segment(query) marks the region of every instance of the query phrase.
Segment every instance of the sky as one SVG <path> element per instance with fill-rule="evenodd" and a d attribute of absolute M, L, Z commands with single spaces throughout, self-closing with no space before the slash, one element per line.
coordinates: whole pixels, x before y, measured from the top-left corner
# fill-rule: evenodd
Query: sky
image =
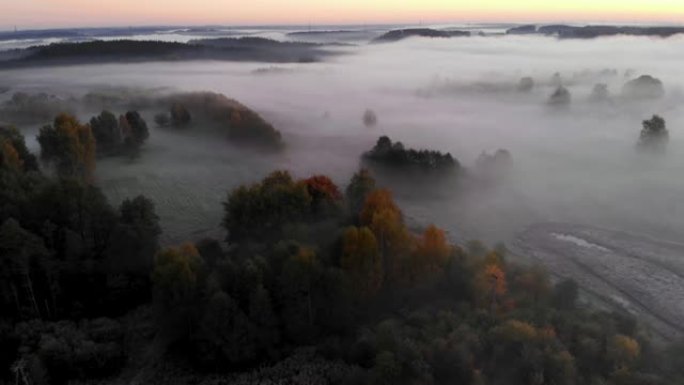
<path fill-rule="evenodd" d="M 678 0 L 315 0 L 86 0 L 0 0 L 0 29 L 23 28 L 76 27 L 159 25 L 204 25 L 335 24 L 462 22 L 466 21 L 479 22 L 573 21 L 602 22 L 632 22 L 684 23 L 684 0 Z"/>

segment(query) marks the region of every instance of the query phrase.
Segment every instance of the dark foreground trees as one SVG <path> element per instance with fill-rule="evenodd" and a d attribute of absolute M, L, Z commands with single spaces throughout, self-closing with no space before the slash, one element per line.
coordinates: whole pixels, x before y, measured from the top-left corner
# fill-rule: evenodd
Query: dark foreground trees
<path fill-rule="evenodd" d="M 150 300 L 150 273 L 154 256 L 158 248 L 159 227 L 153 204 L 142 196 L 125 202 L 116 211 L 97 188 L 73 177 L 50 179 L 41 174 L 31 156 L 22 145 L 23 139 L 15 130 L 0 133 L 11 140 L 15 161 L 0 163 L 0 286 L 0 369 L 0 382 L 8 378 L 11 365 L 20 373 L 26 374 L 32 383 L 65 383 L 71 379 L 107 376 L 116 373 L 126 362 L 121 325 L 117 321 L 98 318 L 103 316 L 118 317 Z M 77 146 L 88 146 L 88 129 L 70 116 L 62 116 L 41 134 L 51 159 L 70 171 L 79 167 L 84 149 Z"/>
<path fill-rule="evenodd" d="M 298 180 L 286 171 L 276 171 L 257 183 L 232 190 L 224 205 L 228 244 L 209 239 L 158 250 L 160 229 L 153 203 L 143 197 L 126 200 L 115 210 L 97 188 L 73 179 L 51 180 L 12 161 L 0 163 L 0 364 L 0 381 L 13 381 L 11 367 L 34 383 L 90 382 L 122 374 L 144 372 L 146 381 L 161 383 L 178 382 L 200 383 L 218 372 L 220 381 L 233 381 L 227 374 L 272 365 L 272 369 L 256 369 L 247 382 L 287 381 L 340 384 L 611 384 L 675 384 L 683 378 L 678 345 L 659 353 L 630 316 L 590 310 L 577 304 L 578 286 L 572 281 L 554 282 L 540 267 L 512 264 L 502 247 L 492 250 L 476 242 L 465 248 L 449 243 L 446 232 L 433 225 L 417 231 L 408 228 L 390 190 L 378 188 L 367 170 L 355 174 L 344 196 L 329 177 L 318 175 Z M 186 381 L 176 376 L 188 372 L 193 376 Z"/>

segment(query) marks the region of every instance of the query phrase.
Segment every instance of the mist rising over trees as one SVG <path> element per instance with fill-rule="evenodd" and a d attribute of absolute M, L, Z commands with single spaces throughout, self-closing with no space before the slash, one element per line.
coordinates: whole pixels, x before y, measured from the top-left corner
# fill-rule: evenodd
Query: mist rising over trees
<path fill-rule="evenodd" d="M 678 239 L 680 209 L 670 201 L 679 193 L 680 149 L 676 129 L 681 123 L 677 42 L 620 37 L 583 42 L 534 37 L 536 26 L 516 30 L 529 36 L 476 36 L 479 26 L 471 26 L 473 38 L 431 39 L 403 32 L 395 44 L 365 44 L 387 30 L 362 29 L 356 45 L 329 43 L 345 31 L 307 31 L 295 36 L 328 42 L 323 46 L 249 38 L 179 43 L 184 47 L 202 45 L 203 55 L 176 56 L 165 43 L 153 64 L 139 48 L 157 44 L 115 43 L 27 50 L 8 54 L 51 52 L 70 64 L 90 62 L 81 55 L 92 47 L 95 56 L 133 46 L 133 55 L 99 57 L 100 64 L 13 70 L 0 72 L 0 116 L 18 127 L 0 124 L 0 383 L 229 383 L 400 384 L 670 385 L 682 382 L 682 344 L 677 342 L 681 263 L 678 242 L 644 242 L 645 237 Z M 196 62 L 221 51 L 221 60 L 284 60 L 292 64 Z M 626 246 L 614 249 L 597 227 L 619 227 L 633 232 L 613 231 L 609 240 Z M 576 30 L 550 25 L 540 31 L 570 37 Z M 647 97 L 634 97 L 626 83 L 655 90 Z M 248 34 L 287 37 L 283 29 L 254 30 Z M 313 64 L 328 56 L 301 54 L 334 50 L 335 61 Z M 667 147 L 667 156 L 634 155 L 636 148 L 659 153 Z M 201 28 L 164 35 L 222 33 Z M 525 231 L 532 223 L 548 230 L 547 236 Z M 663 80 L 636 78 L 644 69 Z M 547 221 L 574 222 L 575 226 L 548 226 Z M 572 108 L 548 108 L 554 101 Z M 187 92 L 200 86 L 213 92 Z M 46 58 L 24 64 L 52 63 Z M 111 60 L 141 63 L 111 64 Z"/>

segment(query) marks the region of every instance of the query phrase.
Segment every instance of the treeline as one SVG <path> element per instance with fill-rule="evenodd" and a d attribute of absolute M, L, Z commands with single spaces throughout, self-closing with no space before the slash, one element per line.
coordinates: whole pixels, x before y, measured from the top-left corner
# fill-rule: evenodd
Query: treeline
<path fill-rule="evenodd" d="M 365 153 L 362 158 L 370 165 L 382 166 L 399 171 L 409 172 L 413 171 L 430 172 L 458 172 L 461 166 L 458 160 L 452 157 L 450 153 L 444 154 L 438 151 L 428 150 L 424 150 L 406 149 L 402 142 L 393 142 L 388 136 L 382 136 L 378 140 L 373 149 Z"/>
<path fill-rule="evenodd" d="M 132 62 L 157 61 L 222 60 L 231 61 L 256 61 L 280 63 L 307 63 L 320 61 L 325 57 L 336 54 L 320 45 L 310 43 L 284 42 L 261 38 L 223 38 L 194 40 L 187 43 L 146 40 L 96 40 L 76 42 L 62 42 L 9 51 L 4 60 L 0 60 L 0 68 L 15 68 L 29 65 L 42 66 L 46 65 Z"/>
<path fill-rule="evenodd" d="M 230 190 L 223 205 L 226 242 L 211 239 L 158 250 L 160 230 L 153 203 L 143 197 L 124 201 L 118 209 L 111 207 L 98 189 L 76 179 L 49 179 L 42 175 L 16 130 L 2 129 L 0 167 L 0 307 L 0 356 L 3 379 L 16 375 L 33 383 L 62 383 L 117 375 L 123 367 L 141 365 L 139 357 L 150 356 L 142 345 L 166 352 L 159 359 L 190 364 L 196 373 L 231 373 L 284 362 L 302 347 L 313 348 L 314 361 L 334 362 L 319 369 L 336 371 L 325 377 L 346 384 L 612 384 L 672 384 L 682 380 L 682 345 L 656 351 L 634 319 L 625 314 L 597 312 L 578 305 L 578 287 L 572 280 L 554 283 L 542 269 L 508 262 L 504 246 L 490 249 L 475 241 L 463 246 L 450 244 L 444 231 L 431 224 L 418 234 L 409 230 L 391 192 L 378 187 L 368 171 L 358 171 L 344 190 L 323 174 L 298 180 L 286 171 L 275 171 L 260 182 Z M 299 372 L 299 380 L 306 382 L 308 373 Z M 162 371 L 160 382 L 172 381 Z"/>
<path fill-rule="evenodd" d="M 31 123 L 38 122 L 42 122 L 53 118 L 60 113 L 73 111 L 74 107 L 74 100 L 65 100 L 55 95 L 44 93 L 37 93 L 15 92 L 12 97 L 0 105 L 0 112 L 5 120 L 16 122 L 27 122 Z"/>
<path fill-rule="evenodd" d="M 226 135 L 231 142 L 250 145 L 267 149 L 280 149 L 283 145 L 281 133 L 257 113 L 238 102 L 221 94 L 208 92 L 198 92 L 172 95 L 160 100 L 159 104 L 166 106 L 168 112 L 159 113 L 155 117 L 155 122 L 162 127 L 170 126 L 183 128 L 208 126 L 217 130 L 221 133 Z"/>
<path fill-rule="evenodd" d="M 554 35 L 561 38 L 587 39 L 608 36 L 622 35 L 635 36 L 647 36 L 670 37 L 675 35 L 684 33 L 684 28 L 672 26 L 621 26 L 599 25 L 575 26 L 564 25 L 546 25 L 542 26 L 530 25 L 526 25 L 512 28 L 507 30 L 505 34 L 527 34 Z"/>
<path fill-rule="evenodd" d="M 117 119 L 115 115 L 108 111 L 103 111 L 100 115 L 92 118 L 89 124 L 83 124 L 73 115 L 61 114 L 56 117 L 52 125 L 46 125 L 41 129 L 37 139 L 41 147 L 41 159 L 47 164 L 53 164 L 58 176 L 81 179 L 89 182 L 93 179 L 97 155 L 103 156 L 124 154 L 135 155 L 149 136 L 149 130 L 145 121 L 137 111 L 130 111 L 122 115 Z"/>
<path fill-rule="evenodd" d="M 164 325 L 183 325 L 176 341 L 198 366 L 212 370 L 241 370 L 269 360 L 278 360 L 294 346 L 318 345 L 319 354 L 348 363 L 350 383 L 406 384 L 415 383 L 509 384 L 668 383 L 675 374 L 664 367 L 669 358 L 658 356 L 629 315 L 594 312 L 577 306 L 578 288 L 572 280 L 553 284 L 548 275 L 537 267 L 524 267 L 508 262 L 504 248 L 490 250 L 475 241 L 464 248 L 449 244 L 443 231 L 432 225 L 415 235 L 405 227 L 402 214 L 388 190 L 378 189 L 367 171 L 356 173 L 344 194 L 324 175 L 295 181 L 288 172 L 278 171 L 256 184 L 232 190 L 223 206 L 230 249 L 224 250 L 213 240 L 163 251 L 153 273 L 157 300 L 162 300 Z"/>

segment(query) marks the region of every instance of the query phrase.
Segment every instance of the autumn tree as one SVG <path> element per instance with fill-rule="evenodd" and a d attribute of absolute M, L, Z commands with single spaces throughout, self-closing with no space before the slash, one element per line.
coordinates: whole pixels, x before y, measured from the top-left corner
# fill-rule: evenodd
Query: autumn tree
<path fill-rule="evenodd" d="M 544 269 L 536 266 L 524 269 L 515 277 L 515 282 L 512 283 L 522 292 L 518 301 L 528 301 L 534 305 L 539 305 L 541 301 L 549 297 L 551 293 L 552 289 L 548 274 Z"/>
<path fill-rule="evenodd" d="M 340 262 L 342 268 L 352 276 L 360 293 L 368 296 L 372 296 L 381 288 L 383 279 L 383 267 L 378 243 L 372 231 L 367 227 L 358 228 L 356 227 L 350 227 L 345 230 L 342 240 L 342 254 Z"/>
<path fill-rule="evenodd" d="M 485 259 L 485 263 L 480 267 L 475 280 L 475 286 L 476 294 L 481 305 L 485 305 L 494 310 L 502 304 L 503 297 L 507 293 L 508 289 L 505 271 L 502 264 L 492 257 L 492 252 L 489 257 Z"/>
<path fill-rule="evenodd" d="M 88 181 L 92 180 L 95 167 L 96 142 L 91 129 L 89 125 L 82 125 L 73 115 L 61 114 L 55 120 L 53 125 L 43 127 L 37 137 L 41 147 L 41 155 L 44 160 L 54 163 L 59 175 L 77 177 Z"/>
<path fill-rule="evenodd" d="M 372 223 L 374 216 L 383 212 L 384 211 L 388 211 L 400 218 L 402 217 L 401 212 L 399 208 L 394 201 L 392 194 L 388 189 L 377 189 L 368 193 L 363 205 L 362 209 L 360 212 L 360 223 L 363 225 L 368 225 Z"/>
<path fill-rule="evenodd" d="M 376 182 L 367 169 L 362 169 L 354 174 L 345 192 L 346 199 L 349 207 L 350 212 L 353 217 L 358 218 L 361 211 L 368 196 L 376 187 Z"/>
<path fill-rule="evenodd" d="M 315 175 L 301 181 L 306 187 L 309 195 L 311 198 L 312 211 L 317 214 L 326 214 L 336 209 L 342 199 L 342 195 L 338 188 L 330 178 L 324 175 Z"/>
<path fill-rule="evenodd" d="M 158 302 L 164 309 L 171 310 L 178 306 L 189 306 L 196 294 L 202 262 L 200 255 L 194 245 L 190 244 L 185 244 L 178 247 L 173 247 L 165 249 L 158 254 L 155 261 L 155 266 L 152 274 L 152 278 Z"/>
<path fill-rule="evenodd" d="M 420 238 L 418 238 L 416 248 L 413 254 L 413 258 L 412 269 L 415 275 L 414 279 L 419 279 L 424 275 L 430 275 L 442 271 L 446 266 L 452 251 L 452 247 L 448 242 L 444 231 L 431 224 L 426 229 Z"/>
<path fill-rule="evenodd" d="M 38 171 L 38 164 L 35 156 L 29 152 L 23 136 L 15 127 L 9 126 L 6 127 L 0 126 L 0 168 L 12 169 L 16 171 Z"/>
<path fill-rule="evenodd" d="M 373 190 L 368 196 L 360 214 L 360 223 L 370 228 L 378 241 L 386 277 L 389 281 L 404 282 L 410 278 L 410 263 L 411 237 L 403 221 L 402 213 L 394 201 L 391 193 L 384 189 Z"/>
<path fill-rule="evenodd" d="M 0 167 L 11 170 L 18 171 L 23 170 L 23 161 L 20 159 L 19 154 L 9 139 L 0 140 Z"/>
<path fill-rule="evenodd" d="M 629 368 L 636 360 L 639 356 L 641 351 L 640 344 L 634 339 L 624 335 L 618 334 L 611 339 L 608 348 L 608 353 L 614 364 L 616 369 Z"/>

